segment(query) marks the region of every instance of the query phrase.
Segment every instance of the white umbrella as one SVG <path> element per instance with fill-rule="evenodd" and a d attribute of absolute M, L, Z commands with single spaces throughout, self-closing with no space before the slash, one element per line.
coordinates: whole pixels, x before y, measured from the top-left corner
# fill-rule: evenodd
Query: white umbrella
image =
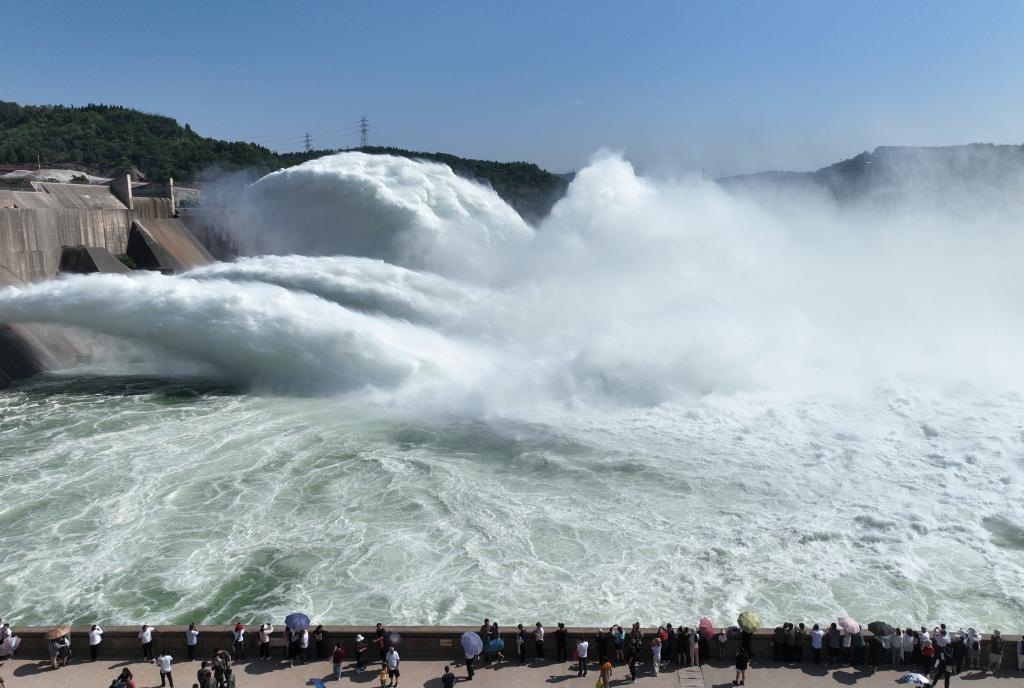
<path fill-rule="evenodd" d="M 19 636 L 13 636 L 4 640 L 0 645 L 0 657 L 6 657 L 11 655 L 16 651 L 20 644 L 21 640 Z"/>

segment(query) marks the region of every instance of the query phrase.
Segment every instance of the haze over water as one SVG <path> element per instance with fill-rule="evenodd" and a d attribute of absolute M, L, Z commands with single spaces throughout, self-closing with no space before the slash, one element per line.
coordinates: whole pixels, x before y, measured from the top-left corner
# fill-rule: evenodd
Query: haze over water
<path fill-rule="evenodd" d="M 597 156 L 538 228 L 527 224 L 493 192 L 432 164 L 348 152 L 269 175 L 245 190 L 238 208 L 238 237 L 250 257 L 170 278 L 152 274 L 73 277 L 0 293 L 0 321 L 59 322 L 103 335 L 109 355 L 85 368 L 42 376 L 0 394 L 0 437 L 8 477 L 0 517 L 9 554 L 0 561 L 0 589 L 19 623 L 262 620 L 303 608 L 318 622 L 475 623 L 485 615 L 503 622 L 692 623 L 702 614 L 723 625 L 750 607 L 766 622 L 821 621 L 845 612 L 859 619 L 1004 628 L 1023 611 L 1024 535 L 1021 503 L 1024 295 L 1017 274 L 1024 251 L 1019 194 L 920 193 L 841 206 L 809 191 L 733 196 L 711 181 L 644 179 L 616 155 Z"/>

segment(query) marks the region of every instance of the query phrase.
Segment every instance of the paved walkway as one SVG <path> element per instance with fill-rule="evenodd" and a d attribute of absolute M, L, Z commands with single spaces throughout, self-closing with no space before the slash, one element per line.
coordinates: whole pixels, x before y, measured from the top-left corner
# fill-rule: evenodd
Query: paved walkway
<path fill-rule="evenodd" d="M 9 688 L 105 688 L 125 665 L 131 669 L 140 688 L 159 687 L 159 673 L 155 666 L 137 661 L 74 662 L 71 666 L 53 671 L 46 662 L 19 659 L 5 662 L 0 671 Z M 335 682 L 328 662 L 317 662 L 291 668 L 275 659 L 271 662 L 245 661 L 235 664 L 237 688 L 290 688 L 347 685 L 357 688 L 378 688 L 377 674 L 372 670 L 357 674 L 346 664 L 341 683 Z M 849 668 L 829 671 L 812 665 L 797 667 L 755 664 L 747 673 L 746 685 L 755 688 L 833 688 L 837 685 L 855 685 L 859 688 L 894 687 L 899 673 L 887 669 L 871 675 Z M 594 688 L 598 672 L 592 669 L 586 678 L 579 678 L 567 665 L 537 664 L 524 666 L 506 662 L 493 667 L 477 668 L 472 688 L 547 688 L 564 683 L 563 688 Z M 662 672 L 656 679 L 650 672 L 649 662 L 639 667 L 639 688 L 689 688 L 695 684 L 711 688 L 731 688 L 734 671 L 730 666 L 704 665 L 702 683 L 698 683 L 699 672 Z M 402 661 L 400 685 L 404 688 L 439 688 L 444 661 Z M 1014 688 L 1024 685 L 1024 677 L 1016 672 L 996 676 L 970 671 L 951 680 L 951 687 L 963 683 L 964 688 Z M 191 688 L 199 662 L 174 663 L 173 677 L 177 688 Z M 615 666 L 612 687 L 630 686 L 625 666 Z M 466 687 L 464 666 L 453 667 L 461 685 Z"/>

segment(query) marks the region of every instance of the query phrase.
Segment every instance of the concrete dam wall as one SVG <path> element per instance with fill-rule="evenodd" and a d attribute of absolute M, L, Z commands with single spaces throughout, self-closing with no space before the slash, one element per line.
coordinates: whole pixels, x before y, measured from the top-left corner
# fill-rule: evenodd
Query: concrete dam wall
<path fill-rule="evenodd" d="M 126 256 L 137 268 L 173 274 L 214 261 L 208 250 L 176 216 L 172 179 L 165 185 L 140 185 L 138 199 L 128 175 L 113 180 L 109 186 L 34 182 L 26 190 L 0 190 L 0 288 L 56 278 L 60 272 L 88 273 L 93 272 L 131 272 L 116 256 Z M 88 346 L 82 338 L 62 328 L 19 323 L 0 323 L 0 388 L 43 371 L 67 367 L 88 356 Z"/>

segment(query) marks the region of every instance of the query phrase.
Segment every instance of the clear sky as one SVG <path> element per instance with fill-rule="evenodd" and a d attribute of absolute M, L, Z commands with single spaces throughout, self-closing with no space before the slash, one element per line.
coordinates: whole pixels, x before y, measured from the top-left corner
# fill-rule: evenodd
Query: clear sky
<path fill-rule="evenodd" d="M 580 168 L 598 148 L 620 150 L 643 169 L 667 171 L 705 170 L 715 175 L 770 169 L 812 169 L 881 145 L 940 145 L 973 142 L 1020 143 L 1024 138 L 1024 1 L 977 0 L 968 2 L 857 1 L 655 2 L 446 0 L 410 2 L 111 1 L 4 2 L 0 8 L 0 99 L 29 104 L 111 102 L 175 117 L 206 136 L 260 141 L 280 150 L 297 150 L 307 130 L 318 148 L 358 145 L 354 122 L 365 113 L 371 122 L 370 143 L 490 159 L 533 161 L 557 172 Z"/>

